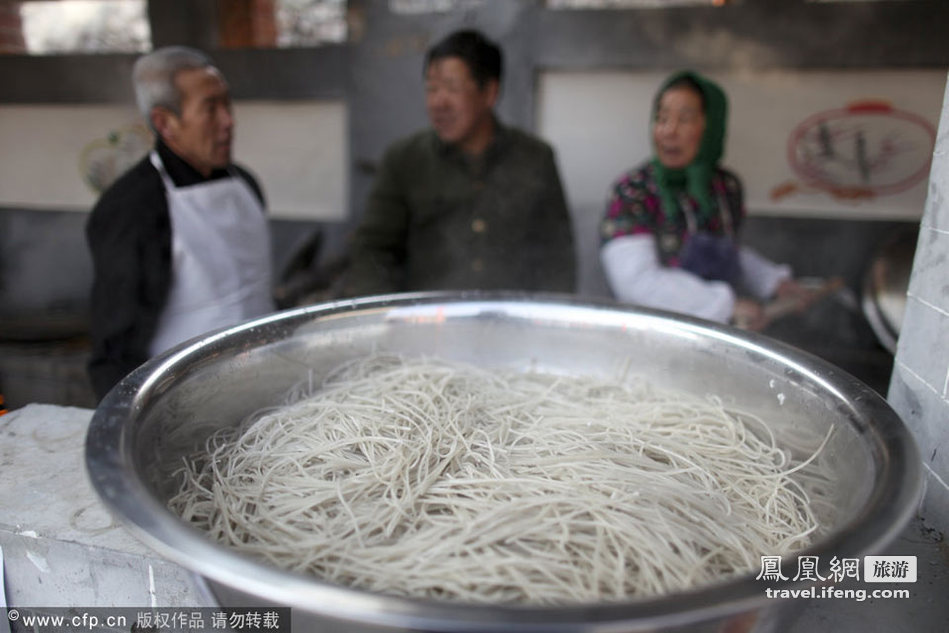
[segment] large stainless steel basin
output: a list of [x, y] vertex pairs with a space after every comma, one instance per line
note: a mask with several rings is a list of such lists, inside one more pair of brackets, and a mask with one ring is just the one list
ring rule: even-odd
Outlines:
[[[761, 415], [781, 441], [804, 453], [814, 448], [832, 426], [835, 430], [820, 459], [832, 472], [833, 485], [812, 492], [825, 500], [815, 506], [824, 526], [813, 547], [802, 553], [818, 557], [824, 571], [832, 558], [853, 558], [881, 552], [911, 518], [921, 490], [921, 464], [912, 438], [894, 411], [869, 387], [817, 358], [763, 337], [670, 314], [558, 297], [464, 294], [415, 294], [333, 303], [284, 312], [189, 342], [135, 370], [104, 399], [94, 415], [87, 439], [86, 460], [92, 483], [104, 502], [140, 539], [171, 560], [196, 572], [222, 605], [283, 605], [292, 607], [294, 631], [538, 631], [561, 632], [680, 631], [769, 631], [781, 629], [783, 607], [765, 596], [766, 587], [793, 588], [791, 580], [776, 586], [755, 579], [755, 572], [686, 593], [625, 603], [539, 608], [445, 604], [378, 595], [335, 585], [270, 567], [213, 542], [165, 509], [172, 488], [169, 473], [216, 429], [237, 424], [256, 409], [279, 403], [289, 388], [303, 380], [316, 380], [343, 360], [377, 351], [435, 355], [482, 365], [610, 376], [625, 366], [659, 384], [700, 395], [714, 392], [729, 404]], [[785, 558], [785, 575], [794, 576], [796, 561]]]

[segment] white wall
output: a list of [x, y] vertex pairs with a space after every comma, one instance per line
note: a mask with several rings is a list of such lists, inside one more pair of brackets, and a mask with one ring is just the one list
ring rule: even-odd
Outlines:
[[[83, 158], [97, 151], [100, 166], [104, 158], [119, 159], [116, 164], [126, 166], [144, 150], [147, 144], [137, 140], [144, 129], [141, 120], [132, 108], [114, 105], [19, 105], [0, 107], [0, 206], [40, 209], [89, 211], [99, 194], [83, 180], [88, 164]], [[307, 220], [339, 220], [346, 216], [347, 183], [346, 168], [348, 162], [346, 108], [342, 102], [317, 101], [270, 102], [248, 101], [234, 103], [237, 126], [234, 157], [257, 175], [265, 191], [272, 217]], [[129, 154], [110, 150], [109, 136], [116, 133], [136, 141], [128, 144]]]
[[258, 175], [265, 189], [272, 217], [306, 220], [342, 220], [348, 216], [347, 196], [348, 192], [347, 170], [348, 160], [347, 113], [343, 102], [308, 101], [304, 102], [240, 102], [235, 107], [238, 127], [234, 151], [236, 160], [249, 167]]
[[[723, 164], [735, 170], [744, 181], [749, 212], [770, 215], [873, 219], [920, 219], [925, 202], [928, 165], [946, 83], [945, 72], [926, 70], [884, 71], [782, 71], [709, 73], [726, 91], [730, 104], [729, 128]], [[649, 123], [652, 98], [668, 72], [545, 72], [539, 80], [538, 131], [555, 146], [572, 207], [602, 207], [614, 178], [650, 156]], [[802, 146], [794, 143], [794, 132], [811, 117], [824, 112], [838, 152], [836, 165], [815, 156], [811, 163], [828, 169], [822, 180], [840, 185], [861, 184], [854, 158], [854, 133], [864, 133], [869, 181], [875, 197], [853, 199], [809, 185], [788, 161], [789, 145]], [[892, 111], [867, 114], [846, 111], [848, 105], [869, 100], [888, 105]], [[887, 185], [902, 182], [913, 185], [895, 194], [884, 190]], [[777, 200], [772, 194], [777, 188], [794, 189], [792, 193]], [[811, 150], [815, 137], [809, 137]]]

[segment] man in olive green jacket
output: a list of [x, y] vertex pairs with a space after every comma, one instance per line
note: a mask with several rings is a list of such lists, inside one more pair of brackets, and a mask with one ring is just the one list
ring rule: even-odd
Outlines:
[[385, 154], [363, 218], [355, 237], [345, 291], [351, 296], [418, 290], [518, 290], [572, 292], [576, 281], [572, 227], [552, 149], [546, 143], [519, 130], [502, 125], [493, 114], [500, 87], [502, 57], [499, 49], [475, 31], [458, 31], [428, 50], [425, 67], [426, 106], [432, 127], [393, 144]]

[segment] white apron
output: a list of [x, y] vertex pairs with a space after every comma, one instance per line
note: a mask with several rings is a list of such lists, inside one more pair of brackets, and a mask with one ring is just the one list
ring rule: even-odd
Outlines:
[[172, 284], [149, 351], [154, 356], [184, 341], [213, 329], [229, 326], [274, 311], [271, 290], [271, 252], [267, 221], [258, 199], [242, 178], [234, 176], [183, 188], [176, 187], [168, 175], [158, 154], [152, 150], [149, 158], [161, 175], [167, 196], [172, 230]]

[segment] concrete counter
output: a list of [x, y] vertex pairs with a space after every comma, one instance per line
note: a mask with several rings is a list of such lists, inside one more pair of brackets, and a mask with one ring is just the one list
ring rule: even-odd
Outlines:
[[12, 606], [81, 607], [204, 606], [189, 572], [165, 560], [134, 538], [124, 527], [115, 522], [90, 485], [84, 463], [84, 439], [93, 410], [33, 404], [0, 417], [0, 467], [3, 477], [0, 486], [0, 545], [3, 551], [7, 603]]

